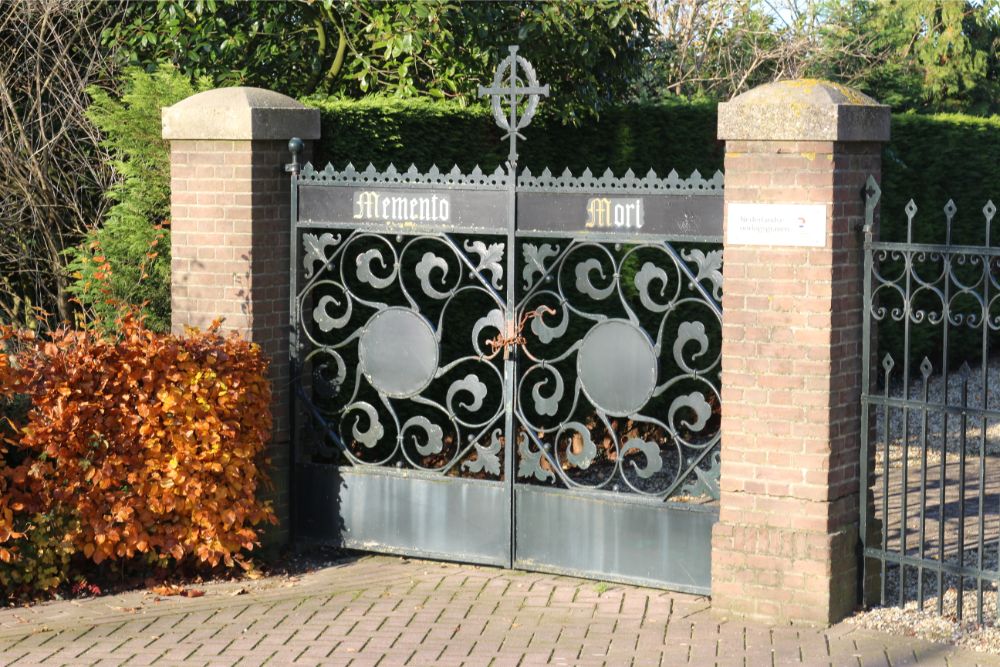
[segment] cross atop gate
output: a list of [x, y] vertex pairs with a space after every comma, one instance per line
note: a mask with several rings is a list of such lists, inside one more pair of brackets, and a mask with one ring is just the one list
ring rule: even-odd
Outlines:
[[[517, 56], [518, 46], [512, 44], [509, 48], [510, 55], [499, 63], [490, 87], [479, 86], [478, 91], [479, 98], [490, 94], [492, 112], [498, 126], [507, 131], [503, 138], [509, 138], [510, 148], [508, 160], [511, 166], [516, 165], [517, 159], [516, 140], [526, 138], [518, 132], [529, 125], [538, 105], [539, 96], [549, 96], [549, 84], [539, 86], [536, 73], [531, 63], [521, 56]], [[525, 95], [528, 100], [524, 112], [518, 116], [518, 104]], [[510, 110], [505, 114], [501, 105], [505, 97]], [[524, 80], [518, 75], [518, 66], [524, 73]]]

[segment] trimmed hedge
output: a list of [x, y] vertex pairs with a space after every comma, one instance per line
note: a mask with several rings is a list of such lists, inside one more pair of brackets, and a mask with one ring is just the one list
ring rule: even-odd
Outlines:
[[[456, 164], [465, 172], [477, 165], [490, 172], [506, 160], [508, 147], [487, 106], [463, 107], [451, 102], [370, 97], [359, 101], [310, 98], [303, 102], [322, 111], [322, 136], [315, 161], [318, 165], [330, 161], [340, 168], [350, 161], [359, 169], [371, 163], [382, 169], [391, 162], [403, 170], [413, 164], [423, 171], [435, 164], [444, 171]], [[530, 126], [521, 132], [527, 139], [519, 143], [520, 163], [536, 172], [546, 167], [560, 171], [568, 166], [575, 174], [588, 167], [596, 171], [610, 167], [617, 175], [629, 168], [642, 173], [652, 168], [664, 176], [674, 167], [685, 176], [696, 168], [709, 175], [723, 166], [723, 143], [716, 141], [716, 112], [713, 104], [654, 105], [637, 104], [620, 106], [603, 113], [598, 121], [577, 127], [565, 125], [540, 110]]]

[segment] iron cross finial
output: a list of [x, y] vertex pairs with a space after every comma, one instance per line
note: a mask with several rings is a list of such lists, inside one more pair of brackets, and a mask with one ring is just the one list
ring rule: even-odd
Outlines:
[[[509, 138], [510, 144], [509, 161], [512, 166], [517, 164], [516, 138], [525, 139], [518, 131], [529, 125], [538, 105], [539, 96], [549, 96], [549, 84], [539, 86], [534, 67], [523, 57], [517, 55], [518, 46], [512, 44], [509, 48], [510, 54], [499, 63], [490, 88], [479, 85], [478, 92], [479, 97], [490, 95], [492, 112], [498, 126], [507, 131], [503, 138]], [[518, 115], [518, 105], [523, 96], [527, 96], [527, 104], [522, 114]], [[509, 112], [505, 113], [501, 106], [504, 97], [509, 105]], [[519, 73], [518, 68], [524, 72], [523, 80]]]

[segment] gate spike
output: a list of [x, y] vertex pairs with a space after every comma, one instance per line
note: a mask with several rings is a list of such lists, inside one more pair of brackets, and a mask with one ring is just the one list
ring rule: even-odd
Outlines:
[[982, 211], [986, 219], [986, 223], [985, 227], [986, 231], [986, 246], [990, 248], [991, 242], [991, 223], [997, 209], [992, 200], [990, 199], [983, 208]]
[[521, 173], [521, 177], [524, 178], [532, 178], [533, 175], [529, 167], [525, 167], [522, 171]]
[[549, 168], [545, 167], [542, 172], [541, 171], [540, 177], [546, 179], [552, 178], [552, 174]]
[[469, 175], [475, 177], [480, 177], [484, 174], [483, 173], [479, 165], [477, 164], [470, 173]]
[[614, 178], [614, 174], [610, 168], [609, 166], [602, 175], [602, 178], [607, 179], [612, 179]]
[[415, 164], [411, 163], [410, 167], [407, 170], [405, 175], [410, 176], [415, 176], [419, 175], [419, 171]]
[[972, 372], [970, 367], [968, 361], [965, 361], [959, 369], [957, 373], [961, 379], [963, 383], [967, 383], [970, 377]]
[[918, 209], [913, 199], [910, 199], [904, 209], [907, 216], [907, 243], [912, 243], [913, 219]]
[[922, 375], [925, 380], [932, 374], [933, 370], [932, 364], [929, 359], [925, 356], [923, 360], [920, 365], [920, 370]]
[[565, 179], [569, 179], [573, 178], [573, 175], [569, 168], [570, 167], [566, 167], [562, 173], [561, 178]]
[[432, 164], [428, 171], [428, 176], [436, 177], [440, 176], [440, 171], [436, 164]]
[[632, 169], [630, 168], [626, 170], [626, 171], [623, 175], [623, 179], [633, 180], [634, 181], [636, 177]]
[[952, 224], [957, 207], [952, 199], [949, 199], [943, 209], [946, 216], [946, 244], [951, 245], [951, 240]]
[[895, 363], [890, 353], [886, 353], [882, 361], [882, 366], [888, 376], [891, 372], [894, 367]]
[[581, 174], [581, 178], [586, 179], [594, 178], [593, 177], [593, 175], [589, 167], [584, 169], [583, 173]]

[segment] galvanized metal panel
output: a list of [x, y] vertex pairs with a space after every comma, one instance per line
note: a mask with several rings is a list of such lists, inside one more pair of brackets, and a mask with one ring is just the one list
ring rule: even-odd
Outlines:
[[587, 494], [515, 485], [515, 568], [558, 572], [578, 576], [638, 584], [709, 595], [711, 582], [711, 528], [718, 518], [718, 507], [645, 502], [609, 494]]
[[426, 475], [381, 468], [351, 468], [302, 464], [298, 467], [296, 490], [299, 506], [308, 510], [299, 513], [298, 536], [354, 549], [504, 566], [510, 566], [510, 521], [509, 502], [503, 483]]

